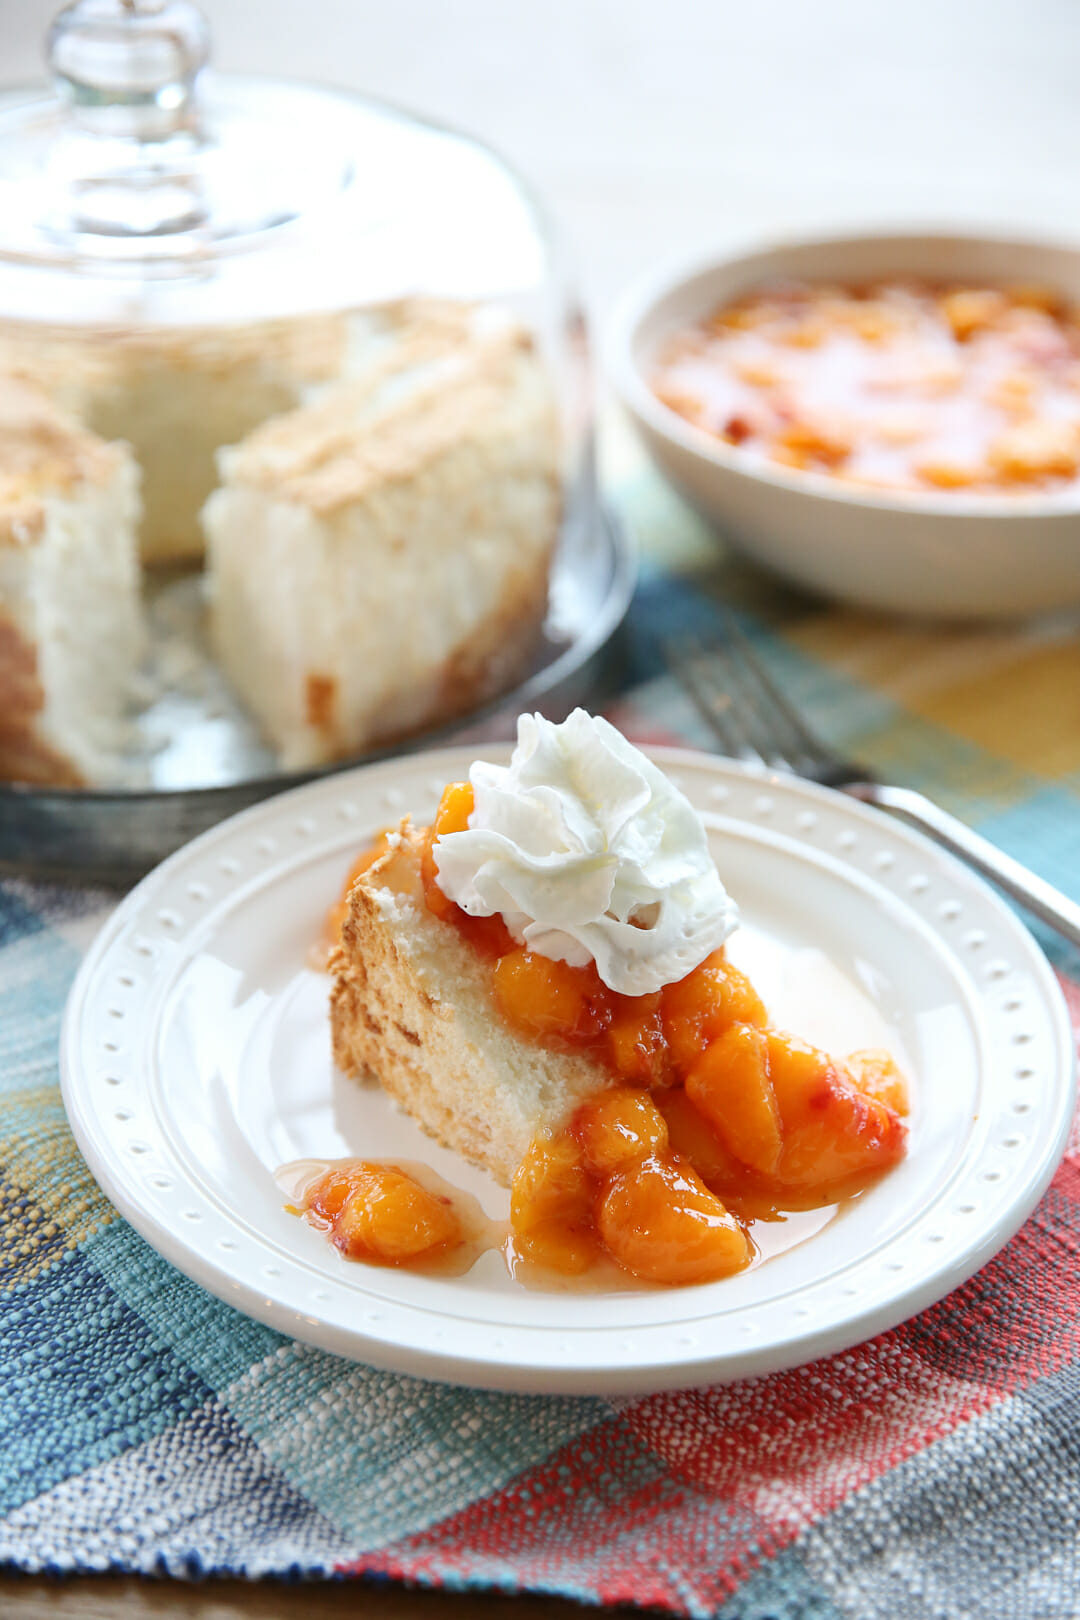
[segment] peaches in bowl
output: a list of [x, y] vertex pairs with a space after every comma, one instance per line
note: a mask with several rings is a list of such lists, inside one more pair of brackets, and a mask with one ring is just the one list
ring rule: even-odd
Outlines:
[[1080, 249], [977, 237], [879, 235], [779, 246], [656, 278], [625, 301], [614, 325], [609, 352], [616, 385], [657, 463], [679, 489], [740, 549], [804, 587], [870, 607], [917, 614], [992, 617], [1032, 613], [1080, 602]]

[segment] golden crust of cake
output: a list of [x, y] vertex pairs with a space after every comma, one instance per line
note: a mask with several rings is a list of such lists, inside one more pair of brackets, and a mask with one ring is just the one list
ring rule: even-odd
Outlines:
[[44, 526], [46, 497], [57, 494], [69, 494], [81, 486], [105, 484], [115, 475], [125, 453], [121, 446], [105, 442], [58, 409], [41, 391], [20, 377], [0, 376], [0, 544], [27, 544], [38, 538]]
[[491, 988], [491, 963], [468, 946], [454, 926], [431, 915], [423, 902], [419, 838], [405, 821], [390, 851], [357, 880], [350, 893], [341, 942], [332, 958], [331, 1025], [335, 1063], [357, 1079], [373, 1075], [427, 1133], [508, 1185], [535, 1134], [559, 1127], [582, 1100], [612, 1083], [606, 1069], [585, 1056], [550, 1052], [521, 1039], [502, 1022]]
[[44, 692], [39, 679], [36, 648], [27, 641], [10, 615], [0, 611], [0, 780], [64, 787], [84, 786], [83, 779], [72, 763], [47, 745], [38, 734], [37, 724], [44, 705]]
[[151, 370], [172, 373], [205, 373], [224, 381], [237, 372], [257, 367], [269, 373], [280, 371], [303, 381], [317, 382], [338, 374], [347, 342], [347, 317], [337, 313], [209, 327], [88, 328], [84, 330], [45, 325], [28, 327], [0, 322], [0, 370], [25, 377], [50, 394], [66, 399], [99, 389], [123, 386], [135, 375]]
[[[316, 402], [268, 420], [226, 457], [226, 482], [245, 483], [323, 515], [362, 499], [379, 485], [410, 478], [427, 463], [470, 438], [505, 409], [516, 371], [527, 364], [537, 373], [537, 388], [545, 386], [527, 335], [518, 328], [506, 328], [486, 337], [471, 337], [461, 324], [446, 320], [422, 323], [404, 336], [386, 362], [388, 378], [401, 374], [408, 364], [429, 365], [428, 375], [393, 399], [373, 404], [381, 380], [378, 362], [357, 379], [329, 386]], [[553, 408], [548, 404], [546, 429], [554, 477], [557, 436]], [[544, 431], [538, 419], [534, 444], [543, 445]]]

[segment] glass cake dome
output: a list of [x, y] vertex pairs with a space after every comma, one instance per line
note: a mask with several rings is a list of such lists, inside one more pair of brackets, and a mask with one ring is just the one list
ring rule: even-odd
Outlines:
[[[99, 869], [145, 865], [193, 828], [294, 778], [412, 745], [512, 695], [518, 708], [587, 671], [626, 607], [629, 565], [595, 499], [586, 331], [559, 246], [535, 198], [505, 163], [479, 141], [366, 97], [293, 82], [211, 74], [207, 21], [190, 0], [77, 0], [59, 13], [46, 40], [53, 93], [7, 95], [0, 107], [0, 631], [16, 625], [22, 694], [36, 681], [38, 703], [0, 728], [1, 858], [69, 868], [72, 806], [155, 803], [156, 831], [130, 861], [130, 842], [79, 857]], [[185, 796], [179, 827], [163, 833], [162, 796]], [[4, 534], [17, 539], [18, 569], [4, 567]]]

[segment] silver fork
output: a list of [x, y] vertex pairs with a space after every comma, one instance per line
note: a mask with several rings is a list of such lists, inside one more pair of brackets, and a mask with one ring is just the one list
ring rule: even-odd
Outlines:
[[865, 803], [893, 812], [957, 855], [1075, 946], [1080, 947], [1080, 906], [915, 790], [879, 783], [860, 764], [843, 758], [821, 742], [776, 684], [732, 614], [726, 612], [724, 636], [709, 645], [694, 637], [663, 641], [669, 665], [728, 755], [771, 769], [779, 769], [844, 792]]

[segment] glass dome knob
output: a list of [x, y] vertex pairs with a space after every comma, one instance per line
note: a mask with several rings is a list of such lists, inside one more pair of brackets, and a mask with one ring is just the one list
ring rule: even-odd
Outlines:
[[196, 133], [198, 121], [197, 80], [209, 57], [209, 31], [205, 17], [192, 0], [76, 0], [56, 16], [47, 39], [47, 57], [57, 90], [76, 124], [87, 133], [146, 141], [162, 140], [181, 133]]

